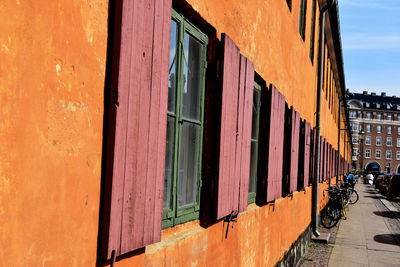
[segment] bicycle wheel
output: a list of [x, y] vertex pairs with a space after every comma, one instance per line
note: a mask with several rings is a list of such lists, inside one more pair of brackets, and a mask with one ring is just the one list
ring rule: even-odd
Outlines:
[[332, 203], [328, 203], [328, 204], [325, 208], [321, 213], [320, 219], [321, 223], [324, 227], [329, 229], [330, 228], [334, 227], [338, 222], [340, 220], [341, 214], [341, 210], [333, 205]]
[[350, 189], [349, 192], [348, 203], [351, 205], [355, 204], [359, 199], [359, 196], [356, 190], [352, 189]]

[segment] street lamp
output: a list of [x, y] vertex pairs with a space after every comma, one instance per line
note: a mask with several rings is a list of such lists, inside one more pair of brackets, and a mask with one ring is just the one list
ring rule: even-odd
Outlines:
[[364, 155], [363, 146], [363, 137], [365, 134], [364, 130], [362, 130], [364, 129], [360, 130], [358, 134], [359, 134], [360, 138], [359, 136], [360, 143], [361, 155], [360, 169], [363, 176], [364, 167], [363, 169], [363, 159]]

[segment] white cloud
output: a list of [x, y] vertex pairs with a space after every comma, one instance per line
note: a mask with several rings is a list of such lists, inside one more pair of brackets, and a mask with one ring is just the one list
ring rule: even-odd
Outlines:
[[358, 50], [363, 49], [361, 50], [383, 49], [400, 49], [400, 36], [397, 34], [380, 35], [362, 34], [356, 34], [352, 35], [342, 36], [343, 50]]

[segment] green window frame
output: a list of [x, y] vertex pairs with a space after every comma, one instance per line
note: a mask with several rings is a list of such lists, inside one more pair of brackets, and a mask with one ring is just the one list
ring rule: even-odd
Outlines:
[[170, 48], [168, 102], [166, 156], [165, 166], [163, 216], [162, 225], [163, 229], [192, 220], [199, 219], [201, 183], [201, 177], [204, 112], [204, 94], [206, 67], [206, 57], [208, 37], [181, 15], [172, 9], [171, 28], [171, 44]]
[[306, 21], [306, 14], [307, 4], [307, 0], [301, 0], [300, 4], [300, 8], [299, 25], [299, 32], [304, 42], [305, 39], [305, 35]]
[[311, 23], [310, 40], [310, 52], [309, 56], [312, 63], [314, 63], [314, 51], [315, 33], [315, 28], [316, 20], [315, 22], [316, 12], [316, 0], [312, 0], [312, 12]]
[[254, 203], [256, 199], [257, 183], [258, 156], [259, 134], [260, 106], [261, 108], [261, 86], [255, 82], [254, 85], [253, 98], [252, 121], [251, 144], [251, 149], [250, 170], [249, 187], [248, 202], [249, 204]]

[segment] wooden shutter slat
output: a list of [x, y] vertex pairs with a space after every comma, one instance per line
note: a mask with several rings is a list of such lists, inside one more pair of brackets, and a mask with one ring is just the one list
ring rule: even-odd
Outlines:
[[114, 157], [109, 235], [107, 258], [110, 258], [112, 250], [116, 250], [116, 256], [129, 252], [160, 240], [161, 234], [165, 150], [168, 88], [168, 67], [170, 35], [171, 7], [171, 0], [151, 0], [147, 1], [123, 1], [122, 12], [121, 41], [118, 87], [119, 97], [119, 105], [116, 112], [116, 128], [114, 152]]
[[121, 232], [124, 182], [125, 170], [126, 133], [127, 129], [129, 84], [130, 75], [132, 36], [133, 27], [131, 22], [133, 17], [133, 1], [124, 2], [122, 9], [122, 15], [119, 66], [118, 83], [118, 107], [116, 111], [114, 155], [113, 165], [112, 180], [110, 212], [107, 254], [106, 258], [110, 258], [113, 250], [115, 250], [116, 254], [120, 255]]
[[252, 119], [254, 80], [254, 67], [253, 63], [249, 60], [242, 56], [241, 73], [244, 68], [245, 72], [244, 92], [243, 105], [243, 121], [241, 155], [241, 164], [239, 192], [239, 204], [238, 211], [241, 212], [247, 210], [248, 200], [249, 183], [250, 173], [251, 142]]
[[[151, 64], [154, 12], [154, 1], [148, 1], [148, 7], [138, 1], [134, 1], [134, 16], [132, 22], [134, 26], [133, 35], [140, 43], [134, 41], [132, 45], [130, 85], [137, 85], [137, 89], [130, 86], [129, 95], [128, 125], [125, 178], [121, 243], [121, 254], [131, 251], [143, 244], [143, 232], [145, 212], [147, 173], [148, 139], [150, 104], [151, 68]], [[135, 179], [138, 175], [142, 179]]]
[[237, 111], [236, 134], [236, 144], [234, 172], [233, 174], [234, 178], [233, 197], [233, 211], [237, 211], [239, 204], [239, 193], [240, 181], [242, 173], [241, 174], [242, 164], [242, 153], [243, 137], [244, 111], [245, 89], [246, 65], [246, 60], [244, 56], [240, 55], [239, 74], [238, 93], [237, 97], [238, 97]]
[[311, 141], [311, 128], [309, 123], [307, 122], [305, 122], [305, 134], [304, 157], [304, 165], [303, 170], [304, 174], [304, 181], [303, 179], [304, 184], [303, 187], [305, 188], [308, 186], [309, 182], [309, 176], [310, 172], [309, 168], [310, 164], [310, 153], [311, 145], [310, 147]]

